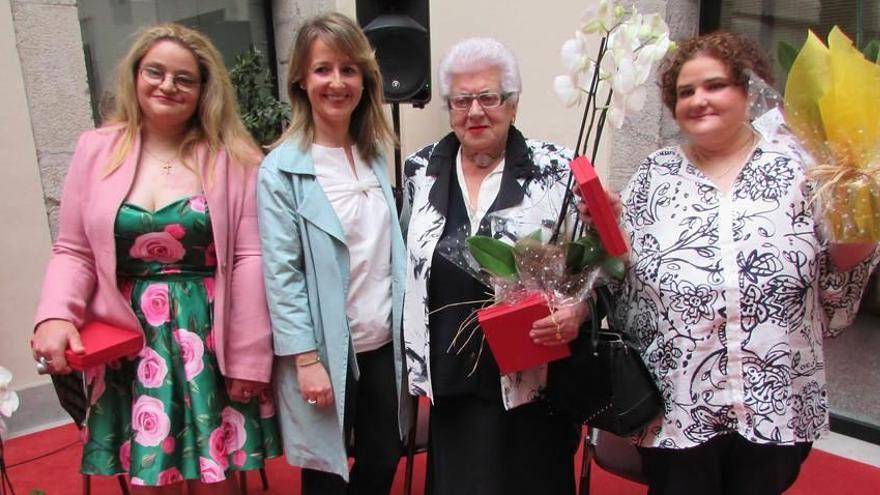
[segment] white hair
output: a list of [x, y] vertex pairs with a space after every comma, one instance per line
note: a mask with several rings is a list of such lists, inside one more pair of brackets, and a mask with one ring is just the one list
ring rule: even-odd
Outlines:
[[521, 87], [521, 79], [516, 59], [512, 52], [501, 42], [493, 38], [469, 38], [458, 42], [448, 49], [440, 61], [438, 68], [439, 93], [444, 100], [450, 96], [452, 76], [459, 74], [475, 73], [492, 68], [497, 68], [501, 73], [501, 91], [514, 93], [511, 99], [517, 102]]

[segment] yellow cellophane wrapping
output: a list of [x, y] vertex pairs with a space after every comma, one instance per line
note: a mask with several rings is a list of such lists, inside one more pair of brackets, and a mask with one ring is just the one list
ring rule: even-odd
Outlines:
[[880, 67], [864, 58], [842, 31], [835, 27], [829, 35], [827, 47], [811, 32], [790, 70], [785, 91], [785, 106], [786, 122], [817, 163], [807, 173], [816, 183], [815, 200], [823, 218], [828, 238], [835, 243], [880, 242], [880, 160], [877, 155], [880, 133]]

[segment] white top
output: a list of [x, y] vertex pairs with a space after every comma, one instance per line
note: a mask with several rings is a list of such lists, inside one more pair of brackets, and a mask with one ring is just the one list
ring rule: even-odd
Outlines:
[[328, 198], [344, 230], [350, 259], [350, 277], [346, 308], [354, 348], [357, 353], [377, 349], [392, 340], [391, 329], [392, 293], [391, 258], [391, 216], [379, 183], [372, 168], [362, 160], [357, 150], [353, 146], [354, 172], [342, 148], [329, 148], [314, 143], [311, 148], [317, 179]]
[[478, 203], [475, 208], [472, 207], [462, 167], [462, 160], [461, 149], [460, 147], [456, 159], [456, 169], [457, 177], [469, 218], [470, 224], [470, 235], [476, 235], [479, 225], [486, 213], [493, 203], [500, 189], [503, 172], [505, 164], [504, 157], [487, 176], [483, 180], [479, 188]]
[[617, 300], [617, 321], [637, 340], [646, 363], [662, 390], [666, 411], [637, 439], [643, 447], [690, 448], [726, 432], [735, 432], [755, 443], [787, 444], [815, 441], [828, 427], [828, 403], [822, 336], [838, 332], [852, 322], [871, 269], [877, 261], [877, 254], [845, 274], [834, 270], [807, 191], [802, 159], [784, 143], [761, 141], [727, 193], [721, 191], [689, 161], [678, 147], [662, 149], [647, 157], [622, 195], [625, 229], [631, 240], [632, 263]]

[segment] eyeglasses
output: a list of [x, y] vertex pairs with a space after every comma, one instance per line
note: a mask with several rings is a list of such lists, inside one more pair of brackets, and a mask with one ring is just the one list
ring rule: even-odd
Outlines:
[[[172, 85], [181, 92], [190, 93], [196, 90], [201, 85], [200, 81], [186, 74], [171, 74]], [[170, 73], [166, 73], [164, 69], [152, 66], [141, 67], [140, 73], [144, 80], [151, 85], [159, 86], [163, 84]]]
[[485, 92], [477, 94], [469, 94], [465, 93], [448, 97], [447, 100], [448, 107], [453, 110], [461, 111], [465, 111], [471, 108], [473, 101], [477, 101], [482, 108], [487, 109], [499, 107], [509, 98], [516, 93], [514, 92], [497, 93], [493, 92]]

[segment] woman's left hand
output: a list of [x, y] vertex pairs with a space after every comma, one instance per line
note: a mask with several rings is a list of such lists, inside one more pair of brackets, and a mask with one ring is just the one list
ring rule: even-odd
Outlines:
[[228, 395], [233, 400], [239, 402], [246, 403], [256, 397], [259, 397], [260, 395], [268, 385], [265, 383], [241, 379], [227, 378], [226, 381]]
[[551, 315], [536, 321], [533, 325], [530, 336], [536, 344], [547, 345], [562, 345], [570, 342], [577, 338], [579, 329], [581, 325], [589, 315], [589, 308], [587, 302], [582, 302], [551, 308]]

